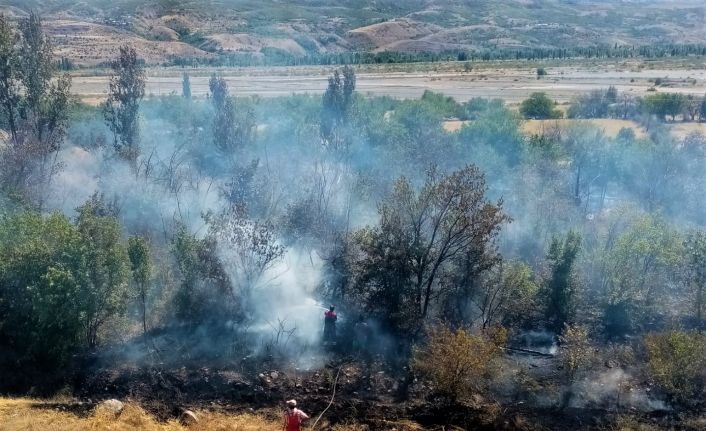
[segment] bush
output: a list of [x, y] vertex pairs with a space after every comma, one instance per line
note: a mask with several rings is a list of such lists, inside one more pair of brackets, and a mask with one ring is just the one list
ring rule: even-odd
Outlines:
[[506, 331], [501, 330], [491, 337], [471, 334], [465, 330], [461, 329], [453, 331], [443, 326], [438, 326], [431, 331], [424, 347], [414, 352], [412, 367], [433, 382], [435, 391], [441, 395], [449, 398], [452, 402], [466, 398], [474, 392], [481, 389], [484, 381], [492, 375], [492, 362], [500, 352], [500, 347], [506, 339]]
[[590, 345], [587, 328], [575, 325], [574, 326], [566, 324], [562, 333], [559, 339], [561, 347], [559, 354], [560, 361], [570, 380], [573, 380], [577, 372], [587, 368], [591, 364], [593, 356], [593, 350]]
[[562, 113], [558, 110], [554, 109], [554, 103], [543, 91], [538, 93], [532, 93], [529, 98], [523, 101], [520, 107], [520, 112], [525, 118], [532, 119], [553, 119], [562, 117]]
[[537, 76], [537, 79], [541, 79], [542, 77], [547, 75], [547, 73], [545, 69], [540, 67], [541, 68], [537, 68], [536, 72]]
[[648, 356], [649, 369], [652, 377], [661, 388], [676, 400], [686, 404], [690, 404], [697, 400], [703, 401], [706, 394], [706, 333], [688, 333], [676, 331], [657, 333], [646, 336], [644, 341]]

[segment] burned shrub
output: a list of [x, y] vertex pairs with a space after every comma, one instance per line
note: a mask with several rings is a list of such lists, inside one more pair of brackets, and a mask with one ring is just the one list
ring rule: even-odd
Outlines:
[[493, 361], [501, 352], [500, 347], [504, 342], [506, 335], [506, 331], [499, 331], [493, 336], [475, 335], [463, 329], [452, 330], [444, 326], [437, 326], [430, 331], [426, 344], [415, 351], [412, 361], [413, 369], [425, 376], [432, 382], [436, 393], [445, 397], [452, 402], [460, 401], [483, 389], [487, 381], [492, 377]]

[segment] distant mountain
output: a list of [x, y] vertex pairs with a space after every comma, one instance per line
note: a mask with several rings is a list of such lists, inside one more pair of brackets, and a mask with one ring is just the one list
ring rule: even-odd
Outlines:
[[0, 8], [7, 16], [20, 17], [33, 8], [42, 13], [61, 55], [78, 64], [97, 64], [113, 56], [118, 46], [126, 42], [134, 45], [149, 62], [159, 63], [172, 58], [207, 58], [229, 53], [257, 56], [279, 52], [291, 56], [357, 51], [391, 51], [411, 53], [531, 47], [560, 48], [601, 45], [641, 45], [706, 42], [706, 7], [703, 1], [631, 0], [349, 0], [86, 0], [0, 0]]

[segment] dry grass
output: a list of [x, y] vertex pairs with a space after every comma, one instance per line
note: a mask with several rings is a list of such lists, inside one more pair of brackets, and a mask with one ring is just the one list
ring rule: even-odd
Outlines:
[[[281, 430], [281, 422], [271, 421], [254, 414], [229, 415], [218, 413], [197, 411], [199, 422], [189, 427], [183, 426], [176, 420], [161, 423], [137, 405], [132, 403], [126, 403], [124, 410], [117, 418], [110, 413], [98, 408], [85, 418], [55, 408], [56, 403], [52, 403], [27, 399], [14, 399], [0, 398], [0, 431], [7, 431], [112, 431], [131, 431], [135, 430], [154, 431], [276, 431]], [[342, 430], [348, 431], [348, 427]]]
[[647, 136], [646, 131], [638, 123], [629, 120], [607, 119], [573, 120], [574, 119], [561, 119], [557, 120], [528, 120], [522, 123], [522, 132], [529, 135], [536, 134], [541, 134], [546, 131], [554, 129], [557, 127], [563, 129], [579, 122], [585, 122], [596, 126], [602, 129], [607, 136], [616, 137], [622, 128], [632, 128], [638, 138], [642, 138]]
[[[22, 398], [0, 398], [0, 431], [281, 431], [282, 423], [278, 420], [272, 420], [273, 414], [229, 414], [195, 410], [199, 422], [189, 426], [182, 425], [176, 418], [162, 423], [138, 405], [127, 401], [123, 411], [118, 417], [99, 407], [93, 410], [86, 418], [64, 410], [60, 406], [72, 404], [72, 399], [56, 399], [45, 401]], [[370, 431], [369, 426], [353, 423], [337, 424], [330, 429], [337, 431]], [[393, 427], [384, 427], [379, 429], [396, 429], [402, 431], [414, 431], [423, 429], [411, 421], [394, 422]], [[316, 429], [331, 427], [325, 420]]]
[[678, 123], [670, 125], [670, 132], [678, 138], [683, 138], [687, 136], [692, 133], [700, 133], [706, 135], [706, 123]]

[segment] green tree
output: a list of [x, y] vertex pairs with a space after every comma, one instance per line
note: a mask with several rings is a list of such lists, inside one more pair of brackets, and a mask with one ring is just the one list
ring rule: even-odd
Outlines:
[[670, 332], [650, 334], [645, 338], [645, 345], [648, 355], [648, 362], [650, 373], [659, 385], [675, 400], [686, 405], [698, 405], [703, 402], [706, 391], [706, 334], [702, 332], [689, 333], [674, 331]]
[[345, 66], [342, 71], [342, 75], [337, 69], [328, 80], [328, 86], [322, 98], [322, 106], [320, 122], [320, 134], [324, 144], [335, 149], [341, 149], [345, 144], [345, 136], [344, 129], [350, 118], [354, 97], [354, 93], [356, 85], [356, 77], [353, 69], [349, 66]]
[[214, 115], [212, 126], [212, 130], [215, 147], [219, 150], [221, 154], [233, 160], [236, 156], [237, 151], [253, 140], [255, 126], [254, 121], [254, 114], [249, 110], [244, 110], [239, 116], [236, 110], [235, 101], [229, 94], [228, 85], [223, 77], [213, 74], [209, 81], [210, 98], [212, 103]]
[[95, 196], [77, 209], [78, 213], [76, 225], [83, 242], [85, 266], [81, 283], [81, 292], [80, 299], [85, 340], [89, 348], [95, 348], [98, 344], [99, 331], [111, 318], [123, 316], [126, 311], [130, 293], [129, 288], [130, 263], [126, 247], [122, 239], [121, 227], [117, 219], [106, 211], [106, 206], [99, 197]]
[[502, 225], [511, 219], [502, 212], [502, 202], [492, 203], [486, 200], [485, 178], [477, 167], [471, 165], [443, 177], [434, 168], [428, 171], [425, 183], [417, 191], [405, 177], [397, 181], [391, 194], [382, 204], [379, 211], [380, 221], [378, 227], [361, 230], [357, 236], [362, 253], [359, 265], [361, 273], [358, 289], [367, 305], [387, 318], [394, 318], [397, 329], [415, 330], [429, 316], [431, 302], [441, 296], [440, 280], [455, 260], [473, 252], [474, 264], [483, 268], [487, 260], [495, 261], [497, 257], [495, 240]]
[[576, 303], [577, 280], [575, 279], [574, 266], [581, 247], [581, 238], [579, 234], [573, 231], [569, 231], [564, 238], [554, 238], [551, 243], [547, 257], [550, 267], [550, 274], [546, 283], [547, 301], [546, 316], [554, 330], [560, 331], [566, 323], [570, 323], [574, 316]]
[[152, 278], [153, 266], [149, 248], [147, 242], [144, 238], [137, 236], [129, 237], [128, 244], [128, 254], [131, 266], [132, 276], [140, 302], [142, 318], [143, 333], [147, 333], [146, 305], [149, 285]]
[[642, 101], [643, 111], [651, 115], [654, 115], [663, 120], [666, 121], [668, 116], [672, 116], [672, 121], [676, 121], [676, 116], [681, 115], [687, 102], [686, 96], [676, 93], [659, 93], [647, 96]]
[[137, 56], [136, 50], [128, 45], [119, 47], [119, 56], [111, 63], [112, 73], [109, 82], [109, 92], [108, 97], [102, 107], [106, 123], [114, 135], [114, 146], [118, 154], [130, 163], [131, 167], [137, 171], [137, 159], [140, 153], [139, 142], [140, 135], [139, 124], [139, 104], [145, 93], [145, 73], [143, 65]]
[[604, 265], [606, 273], [603, 283], [605, 291], [605, 325], [609, 335], [620, 336], [650, 322], [656, 316], [675, 274], [676, 266], [683, 256], [681, 247], [683, 242], [679, 234], [660, 219], [648, 215], [640, 217], [629, 225], [627, 229], [607, 244]]
[[2, 102], [3, 118], [3, 122], [7, 124], [13, 143], [17, 143], [17, 122], [19, 102], [21, 98], [19, 79], [19, 56], [15, 47], [17, 43], [17, 37], [7, 19], [4, 15], [0, 15], [0, 101]]
[[68, 110], [71, 100], [70, 92], [71, 80], [68, 74], [56, 76], [57, 68], [53, 56], [53, 49], [48, 36], [44, 33], [40, 16], [31, 12], [28, 17], [20, 21], [18, 37], [14, 34], [4, 17], [0, 21], [0, 105], [3, 109], [4, 118], [12, 138], [12, 145], [3, 152], [1, 171], [5, 184], [29, 192], [34, 186], [38, 203], [41, 207], [46, 188], [60, 167], [53, 155], [59, 150], [64, 139], [68, 122]]
[[191, 99], [192, 96], [191, 91], [191, 87], [190, 78], [188, 74], [189, 73], [184, 72], [182, 80], [182, 96], [187, 99]]
[[694, 316], [696, 320], [696, 324], [698, 328], [703, 328], [704, 324], [704, 315], [706, 303], [706, 232], [699, 230], [690, 233], [684, 242], [684, 246], [686, 254], [686, 260], [687, 282], [692, 293], [691, 298], [694, 308]]
[[561, 112], [555, 109], [554, 108], [554, 102], [544, 93], [539, 92], [530, 94], [530, 97], [522, 102], [520, 108], [520, 112], [525, 118], [532, 119], [546, 119], [561, 118]]
[[[2, 351], [17, 361], [12, 366], [38, 367], [42, 369], [57, 369], [68, 362], [71, 356], [83, 344], [83, 328], [81, 320], [81, 273], [83, 266], [83, 241], [79, 233], [66, 217], [55, 213], [47, 216], [32, 212], [25, 212], [0, 219], [0, 344]], [[0, 358], [0, 365], [6, 366], [7, 357]]]

